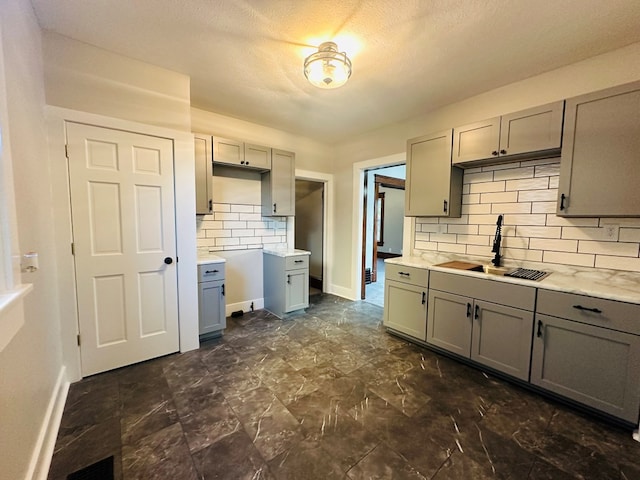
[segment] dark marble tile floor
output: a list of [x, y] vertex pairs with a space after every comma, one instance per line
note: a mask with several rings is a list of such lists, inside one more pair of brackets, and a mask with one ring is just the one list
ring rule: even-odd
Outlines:
[[640, 443], [634, 442], [629, 431], [606, 424], [475, 369], [388, 335], [381, 326], [382, 309], [367, 302], [351, 302], [325, 294], [311, 297], [308, 310], [282, 321], [262, 310], [229, 321], [225, 337], [203, 343], [198, 351], [176, 354], [87, 378], [71, 386], [49, 474], [49, 480], [65, 480], [68, 474], [113, 454], [116, 480], [255, 479], [435, 479], [515, 479], [519, 480], [568, 479], [627, 480], [640, 479]]

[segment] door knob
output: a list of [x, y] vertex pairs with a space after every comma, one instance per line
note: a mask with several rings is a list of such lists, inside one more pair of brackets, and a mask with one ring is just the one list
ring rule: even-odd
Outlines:
[[172, 264], [173, 263], [173, 259], [171, 257], [167, 257], [164, 259], [164, 263], [168, 265]]

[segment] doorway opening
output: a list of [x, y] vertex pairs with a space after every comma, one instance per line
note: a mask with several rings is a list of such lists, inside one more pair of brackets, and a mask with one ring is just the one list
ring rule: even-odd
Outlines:
[[363, 218], [361, 285], [361, 299], [380, 306], [384, 306], [384, 259], [403, 255], [404, 192], [405, 184], [406, 168], [404, 164], [365, 170], [364, 175], [362, 218]]
[[295, 209], [296, 213], [295, 222], [295, 248], [312, 252], [309, 259], [309, 296], [325, 292], [324, 263], [324, 252], [325, 182], [303, 179], [295, 179], [296, 200]]

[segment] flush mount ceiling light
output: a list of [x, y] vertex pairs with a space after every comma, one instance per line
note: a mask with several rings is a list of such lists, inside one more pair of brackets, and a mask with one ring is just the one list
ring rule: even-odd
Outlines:
[[304, 74], [311, 84], [317, 87], [325, 89], [330, 89], [339, 87], [346, 83], [350, 76], [352, 69], [352, 65], [350, 60], [344, 52], [338, 52], [336, 43], [332, 42], [324, 42], [318, 48], [318, 52], [314, 53], [306, 58], [304, 62]]

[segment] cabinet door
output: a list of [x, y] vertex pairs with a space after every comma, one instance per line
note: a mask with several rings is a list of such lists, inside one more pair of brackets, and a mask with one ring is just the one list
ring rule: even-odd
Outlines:
[[295, 153], [289, 152], [274, 149], [272, 152], [272, 162], [270, 171], [262, 174], [261, 197], [262, 195], [262, 216], [295, 216]]
[[272, 156], [272, 149], [268, 147], [245, 143], [244, 146], [244, 165], [252, 168], [269, 170], [271, 168]]
[[640, 337], [554, 317], [536, 314], [536, 332], [534, 337], [531, 373], [531, 383], [553, 392], [600, 410], [633, 423], [637, 423], [640, 403]]
[[427, 314], [426, 295], [426, 287], [418, 286], [410, 284], [386, 280], [385, 285], [384, 308], [383, 324], [387, 327], [398, 331], [420, 340], [424, 341], [426, 337], [426, 318]]
[[203, 282], [199, 284], [199, 331], [200, 335], [220, 331], [226, 328], [224, 289], [224, 283], [221, 281], [214, 281], [210, 282]]
[[213, 137], [213, 161], [217, 163], [221, 163], [235, 165], [244, 165], [244, 143], [240, 141], [218, 137]]
[[299, 270], [292, 270], [286, 271], [285, 302], [285, 313], [309, 307], [308, 306], [308, 294], [309, 290], [308, 283], [308, 269], [301, 269]]
[[195, 188], [196, 192], [196, 214], [208, 214], [212, 212], [212, 185], [213, 181], [212, 176], [212, 161], [211, 136], [198, 134], [195, 134], [194, 138], [195, 150], [195, 176], [196, 184]]
[[471, 359], [507, 374], [525, 381], [529, 381], [530, 354], [532, 341], [533, 319], [533, 312], [482, 301], [476, 299], [472, 313], [473, 319], [471, 354]]
[[462, 170], [451, 167], [451, 153], [452, 131], [448, 130], [439, 133], [409, 140], [407, 144], [407, 156], [405, 194], [405, 216], [426, 216], [459, 217], [461, 213], [462, 185]]
[[553, 103], [502, 116], [500, 126], [500, 155], [510, 155], [525, 154], [549, 150], [556, 150], [559, 155], [562, 141], [562, 128], [564, 105], [564, 101]]
[[452, 162], [453, 164], [490, 158], [499, 156], [500, 117], [494, 118], [455, 128], [453, 136], [453, 151]]
[[640, 150], [640, 82], [566, 100], [566, 113], [564, 125], [564, 137], [561, 161], [557, 215], [562, 216], [640, 216], [640, 166], [638, 154]]
[[433, 290], [429, 290], [429, 303], [427, 325], [427, 333], [426, 342], [469, 359], [471, 346], [473, 299], [449, 293]]

